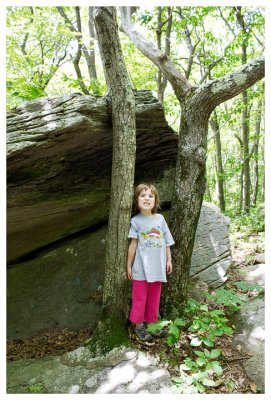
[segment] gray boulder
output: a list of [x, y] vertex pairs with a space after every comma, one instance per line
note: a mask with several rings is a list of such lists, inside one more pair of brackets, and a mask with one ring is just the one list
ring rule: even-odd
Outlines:
[[21, 360], [7, 363], [7, 393], [29, 393], [29, 388], [34, 385], [40, 384], [42, 388], [42, 393], [57, 394], [85, 394], [89, 393], [106, 394], [158, 394], [173, 393], [172, 389], [172, 385], [169, 372], [164, 368], [158, 366], [159, 359], [134, 349], [121, 347], [114, 349], [104, 356], [92, 359], [89, 352], [86, 348], [80, 348], [61, 357], [53, 357], [41, 359]]
[[236, 333], [233, 342], [234, 346], [241, 346], [242, 352], [248, 353], [252, 356], [243, 362], [246, 372], [255, 382], [258, 388], [264, 393], [265, 381], [265, 328], [264, 324], [265, 316], [264, 298], [260, 297], [244, 304], [238, 314], [233, 321], [236, 327]]
[[196, 234], [192, 259], [191, 272], [191, 277], [193, 278], [207, 283], [209, 287], [216, 288], [222, 285], [227, 279], [227, 271], [231, 263], [231, 257], [229, 235], [229, 229], [230, 220], [220, 212], [218, 207], [211, 203], [203, 203]]

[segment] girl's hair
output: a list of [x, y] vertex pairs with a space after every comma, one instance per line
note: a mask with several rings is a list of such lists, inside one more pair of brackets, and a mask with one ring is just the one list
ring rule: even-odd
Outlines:
[[144, 190], [150, 189], [152, 193], [155, 197], [155, 203], [153, 208], [151, 211], [152, 214], [155, 214], [160, 208], [160, 199], [157, 191], [154, 185], [147, 183], [142, 183], [137, 186], [136, 187], [134, 193], [134, 200], [133, 205], [136, 212], [140, 211], [139, 210], [138, 203], [138, 198], [143, 189]]

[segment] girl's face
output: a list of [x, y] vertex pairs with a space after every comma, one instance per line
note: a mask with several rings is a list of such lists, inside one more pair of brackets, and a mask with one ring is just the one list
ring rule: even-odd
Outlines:
[[155, 196], [152, 192], [150, 188], [146, 188], [148, 189], [143, 189], [140, 193], [138, 197], [138, 208], [144, 213], [150, 214], [155, 204]]

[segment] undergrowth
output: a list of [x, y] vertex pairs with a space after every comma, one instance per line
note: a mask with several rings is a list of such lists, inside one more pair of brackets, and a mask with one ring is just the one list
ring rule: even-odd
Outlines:
[[[210, 293], [205, 293], [206, 302], [201, 303], [191, 298], [188, 301], [182, 316], [173, 320], [162, 319], [155, 323], [148, 326], [148, 330], [152, 332], [166, 327], [168, 334], [166, 342], [171, 351], [172, 362], [182, 358], [182, 362], [179, 366], [179, 375], [172, 378], [175, 393], [191, 394], [208, 392], [211, 388], [219, 387], [223, 382], [223, 367], [221, 363], [221, 349], [216, 344], [218, 337], [225, 335], [233, 336], [234, 328], [230, 323], [229, 318], [230, 314], [237, 312], [243, 303], [249, 300], [252, 292], [256, 296], [264, 290], [257, 284], [246, 282], [235, 282], [236, 289], [225, 289], [219, 288]], [[188, 337], [189, 345], [189, 350], [184, 358], [180, 357], [182, 344], [182, 335]]]

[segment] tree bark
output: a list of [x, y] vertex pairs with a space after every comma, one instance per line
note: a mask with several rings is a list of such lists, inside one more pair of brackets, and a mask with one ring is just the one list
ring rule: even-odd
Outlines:
[[[162, 47], [162, 27], [167, 23], [165, 42], [165, 52], [166, 56], [169, 56], [170, 52], [170, 38], [172, 26], [172, 9], [171, 7], [167, 7], [167, 13], [168, 17], [166, 21], [162, 22], [162, 7], [158, 7], [158, 21], [156, 33], [158, 50], [159, 49], [160, 51]], [[167, 80], [165, 76], [164, 77], [159, 67], [158, 69], [158, 77], [157, 82], [158, 88], [157, 93], [158, 99], [163, 105], [164, 101], [164, 95], [167, 84]]]
[[172, 201], [170, 219], [170, 225], [175, 242], [172, 251], [173, 266], [174, 271], [162, 293], [161, 314], [169, 318], [173, 318], [181, 314], [187, 299], [188, 279], [195, 234], [206, 184], [205, 174], [207, 145], [208, 121], [210, 115], [217, 105], [235, 96], [256, 82], [264, 76], [264, 59], [261, 57], [228, 74], [221, 78], [210, 81], [205, 84], [194, 87], [180, 73], [168, 58], [164, 56], [132, 26], [131, 17], [131, 11], [129, 7], [121, 7], [122, 21], [122, 28], [140, 51], [161, 68], [164, 74], [170, 82], [179, 101], [182, 110], [175, 177], [174, 190]]
[[135, 122], [135, 101], [122, 54], [117, 25], [115, 7], [94, 7], [94, 18], [99, 47], [109, 93], [109, 98], [112, 116], [113, 130], [113, 151], [111, 185], [111, 193], [107, 240], [105, 272], [101, 321], [119, 322], [124, 325], [126, 319], [128, 287], [126, 273], [126, 265], [128, 245], [127, 233], [129, 228], [132, 204], [136, 145]]
[[[242, 176], [243, 182], [243, 191], [244, 211], [249, 214], [250, 206], [250, 168], [249, 145], [249, 137], [250, 133], [249, 122], [248, 92], [246, 90], [242, 92], [243, 105], [242, 114], [242, 138], [243, 148], [242, 146], [243, 154]], [[242, 38], [242, 64], [247, 64], [247, 34], [248, 28], [245, 23], [244, 18], [241, 11], [243, 7], [237, 6], [239, 7], [233, 7], [236, 13], [236, 17], [241, 29], [243, 37]], [[241, 204], [241, 210], [242, 208], [242, 202]]]
[[210, 124], [215, 136], [216, 157], [215, 164], [217, 183], [217, 195], [221, 212], [225, 212], [225, 206], [224, 185], [224, 173], [222, 159], [221, 143], [220, 132], [217, 116], [216, 112], [214, 110], [214, 116], [210, 120]]
[[259, 142], [261, 126], [261, 118], [262, 106], [262, 102], [263, 101], [259, 100], [257, 106], [256, 124], [255, 128], [254, 149], [254, 161], [253, 170], [254, 180], [253, 185], [252, 202], [251, 200], [252, 206], [256, 206], [258, 196], [259, 176], [258, 160], [259, 154]]

